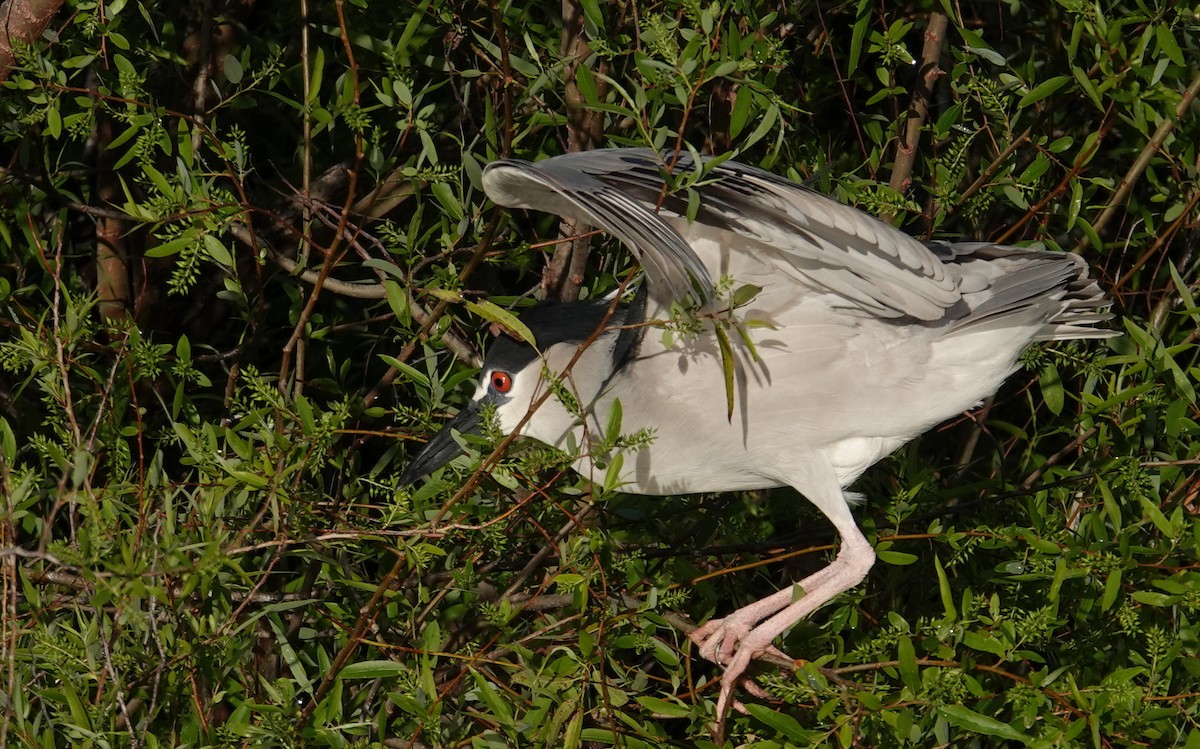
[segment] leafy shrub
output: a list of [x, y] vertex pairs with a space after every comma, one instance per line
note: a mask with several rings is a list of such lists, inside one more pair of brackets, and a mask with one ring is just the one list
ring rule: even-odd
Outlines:
[[[1197, 198], [1200, 7], [1170, 0], [977, 4], [664, 2], [628, 4], [516, 2], [94, 4], [72, 0], [33, 47], [18, 44], [0, 96], [4, 172], [0, 192], [0, 463], [5, 745], [710, 746], [718, 668], [690, 657], [685, 626], [773, 591], [824, 563], [837, 542], [827, 524], [791, 491], [655, 499], [595, 490], [537, 445], [506, 452], [488, 478], [475, 470], [492, 449], [484, 443], [427, 483], [405, 488], [397, 478], [421, 439], [466, 398], [489, 314], [539, 287], [558, 219], [497, 211], [479, 191], [480, 166], [499, 156], [535, 157], [574, 148], [638, 144], [728, 152], [902, 223], [908, 231], [1080, 250], [1114, 296], [1126, 335], [1109, 343], [1038, 348], [995, 400], [908, 445], [861, 480], [860, 520], [882, 559], [868, 581], [790, 632], [782, 646], [803, 663], [757, 671], [770, 696], [730, 719], [729, 741], [748, 746], [1200, 746], [1196, 462]], [[592, 297], [614, 290], [631, 262], [613, 243], [596, 240], [581, 292]], [[915, 102], [929, 105], [916, 141], [905, 131]], [[942, 75], [918, 64], [932, 48]]]

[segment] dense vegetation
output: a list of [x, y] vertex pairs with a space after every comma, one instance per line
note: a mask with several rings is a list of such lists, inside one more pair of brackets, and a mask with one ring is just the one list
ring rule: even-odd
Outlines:
[[[692, 657], [684, 629], [781, 587], [825, 562], [837, 541], [825, 521], [791, 491], [658, 499], [594, 490], [543, 448], [514, 445], [489, 475], [474, 475], [488, 444], [415, 488], [397, 480], [419, 443], [468, 397], [490, 316], [542, 287], [551, 296], [607, 294], [632, 266], [627, 255], [600, 237], [556, 244], [556, 218], [495, 209], [479, 191], [480, 166], [501, 155], [532, 158], [585, 148], [637, 144], [727, 152], [896, 221], [911, 233], [1035, 244], [1081, 252], [1114, 298], [1123, 338], [1032, 349], [1025, 369], [992, 401], [906, 447], [863, 477], [858, 515], [882, 560], [866, 582], [784, 638], [798, 668], [758, 667], [768, 695], [729, 720], [729, 745], [865, 747], [1200, 747], [1200, 491], [1196, 389], [1200, 219], [1200, 6], [1189, 0], [1008, 0], [1004, 2], [461, 0], [311, 2], [67, 0], [31, 46], [16, 41], [0, 92], [0, 642], [0, 746], [710, 746], [718, 668]], [[6, 24], [49, 2], [9, 0]]]

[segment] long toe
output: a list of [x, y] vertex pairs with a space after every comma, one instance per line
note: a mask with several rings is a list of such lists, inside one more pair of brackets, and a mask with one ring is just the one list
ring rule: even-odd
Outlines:
[[[745, 647], [739, 649], [726, 668], [721, 680], [721, 686], [717, 706], [717, 719], [713, 736], [723, 736], [724, 723], [730, 708], [738, 703], [733, 698], [734, 689], [740, 684], [748, 682], [744, 675], [753, 656]], [[754, 689], [761, 694], [762, 690], [755, 685]]]
[[[733, 658], [744, 648], [744, 642], [754, 628], [749, 624], [735, 621], [731, 622], [727, 620], [711, 621], [691, 633], [689, 637], [697, 646], [699, 655], [708, 661], [721, 665]], [[765, 647], [755, 648], [749, 655], [751, 659], [765, 654], [787, 660], [794, 660], [781, 650], [768, 643]]]
[[692, 632], [689, 637], [696, 645], [700, 656], [709, 661], [721, 665], [736, 651], [741, 640], [753, 630], [753, 623], [743, 621], [732, 615], [722, 619], [712, 620]]
[[725, 619], [710, 621], [690, 634], [690, 638], [696, 645], [700, 656], [711, 662], [721, 665], [737, 651], [740, 642], [752, 631], [752, 626], [735, 620], [731, 616]]

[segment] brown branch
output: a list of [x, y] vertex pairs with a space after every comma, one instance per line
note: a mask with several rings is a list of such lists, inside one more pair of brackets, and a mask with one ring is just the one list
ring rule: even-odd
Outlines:
[[[564, 95], [567, 112], [567, 152], [580, 152], [599, 146], [603, 138], [603, 114], [588, 109], [578, 85], [577, 72], [580, 66], [585, 64], [592, 51], [584, 33], [584, 12], [578, 0], [562, 0], [563, 25], [561, 51], [567, 62], [564, 72]], [[589, 251], [586, 224], [572, 219], [563, 219], [560, 225], [560, 237], [571, 240], [558, 245], [544, 273], [542, 282], [545, 298], [561, 301], [574, 301], [578, 299]], [[601, 77], [596, 79], [597, 95], [602, 97], [607, 89]], [[600, 61], [600, 73], [606, 65]]]
[[[114, 323], [128, 318], [133, 307], [133, 293], [131, 288], [126, 237], [129, 219], [123, 216], [98, 215], [95, 224], [96, 253], [95, 264], [99, 315], [107, 323]], [[108, 146], [115, 136], [116, 122], [101, 109], [94, 124], [96, 183], [95, 202], [102, 206], [118, 205], [121, 201], [122, 193], [118, 174], [112, 170], [113, 155]], [[90, 86], [99, 86], [98, 81], [93, 75]], [[52, 184], [54, 180], [46, 179], [47, 184]]]
[[[1118, 184], [1117, 188], [1099, 217], [1091, 226], [1098, 235], [1114, 215], [1117, 209], [1123, 204], [1132, 188], [1144, 171], [1155, 154], [1161, 147], [1178, 122], [1185, 114], [1200, 91], [1200, 72], [1197, 72], [1188, 88], [1184, 91], [1174, 110], [1174, 117], [1165, 117], [1147, 144], [1139, 154]], [[1088, 239], [1085, 235], [1077, 244], [1076, 251], [1083, 249], [1088, 244]]]
[[0, 6], [0, 82], [6, 80], [13, 69], [16, 61], [14, 46], [30, 45], [40, 36], [62, 5], [62, 0], [5, 0]]
[[[302, 373], [291, 373], [290, 366], [294, 352], [303, 335], [315, 310], [317, 300], [332, 267], [345, 251], [341, 247], [348, 224], [351, 210], [357, 199], [358, 177], [364, 157], [362, 132], [356, 132], [354, 136], [354, 161], [349, 173], [348, 191], [343, 205], [337, 230], [328, 248], [324, 250], [325, 257], [317, 280], [288, 341], [283, 347], [278, 380], [280, 391], [286, 391], [289, 377], [294, 380], [295, 392], [299, 394], [304, 385]], [[352, 101], [355, 107], [360, 106], [360, 87], [357, 65], [344, 14], [344, 0], [336, 0], [335, 4], [344, 53], [347, 59], [347, 67], [352, 85]]]
[[1027, 210], [1023, 216], [993, 241], [998, 244], [1006, 243], [1012, 238], [1035, 216], [1051, 201], [1064, 193], [1068, 188], [1069, 184], [1081, 174], [1093, 155], [1100, 147], [1114, 126], [1114, 116], [1115, 106], [1111, 105], [1106, 111], [1098, 130], [1096, 139], [1089, 147], [1081, 151], [1077, 156], [1071, 168], [1054, 189], [1047, 193], [1034, 205]]
[[[948, 24], [948, 16], [935, 10], [930, 15], [924, 37], [921, 63], [906, 119], [904, 136], [898, 141], [894, 164], [889, 184], [893, 190], [903, 193], [911, 183], [911, 177], [921, 132], [929, 112], [929, 103], [933, 95], [933, 88], [937, 78], [944, 72], [938, 67]], [[894, 217], [888, 212], [881, 217], [889, 221]]]

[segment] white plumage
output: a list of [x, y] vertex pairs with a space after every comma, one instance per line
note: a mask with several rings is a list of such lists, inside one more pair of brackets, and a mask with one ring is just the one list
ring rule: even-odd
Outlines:
[[[584, 446], [574, 466], [587, 477], [604, 477], [586, 448], [601, 434], [614, 401], [621, 402], [623, 433], [649, 428], [656, 436], [649, 446], [623, 456], [622, 491], [658, 495], [793, 486], [827, 516], [841, 535], [841, 549], [831, 565], [797, 584], [805, 594], [797, 600], [791, 588], [702, 626], [692, 636], [703, 656], [725, 666], [717, 715], [723, 716], [751, 658], [768, 650], [781, 632], [866, 576], [875, 554], [853, 521], [845, 488], [874, 463], [917, 435], [986, 398], [1016, 369], [1019, 355], [1032, 341], [1108, 337], [1117, 333], [1094, 326], [1110, 318], [1107, 302], [1078, 256], [977, 243], [922, 243], [866, 214], [760, 170], [732, 162], [709, 164], [642, 149], [608, 149], [555, 157], [541, 162], [501, 161], [489, 165], [482, 178], [488, 195], [500, 205], [548, 211], [587, 222], [620, 238], [639, 256], [648, 278], [642, 295], [633, 306], [592, 303], [541, 306], [523, 316], [542, 352], [503, 337], [488, 351], [477, 396], [409, 467], [412, 479], [449, 460], [457, 451], [448, 433], [475, 427], [482, 404], [494, 403], [502, 431], [513, 432], [548, 386], [542, 370], [560, 374], [611, 311], [604, 331], [580, 354], [562, 382], [586, 412], [584, 420], [550, 396], [525, 423], [522, 434], [559, 447]], [[721, 356], [715, 333], [678, 337], [666, 348], [657, 332], [641, 335], [643, 321], [666, 320], [672, 303], [690, 296], [702, 313], [720, 310], [712, 279], [724, 276], [762, 288], [752, 302], [734, 312], [735, 319], [767, 321], [772, 326], [749, 328], [759, 360], [731, 333], [736, 398], [732, 419], [727, 412]]]

